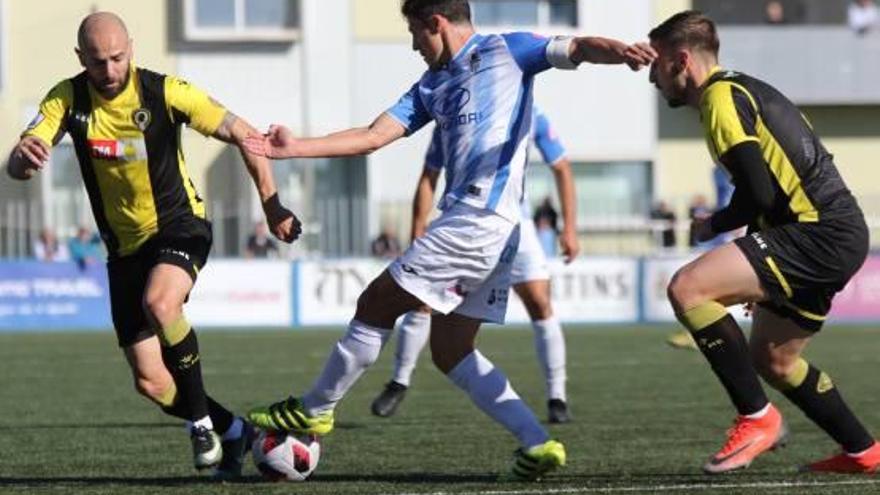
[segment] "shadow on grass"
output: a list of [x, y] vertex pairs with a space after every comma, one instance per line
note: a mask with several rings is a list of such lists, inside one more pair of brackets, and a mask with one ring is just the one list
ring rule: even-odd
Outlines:
[[[195, 485], [221, 485], [209, 477], [192, 475], [188, 476], [153, 477], [105, 476], [86, 477], [67, 476], [53, 477], [42, 476], [26, 477], [0, 477], [0, 487], [26, 488], [49, 487], [60, 485], [76, 485], [84, 487], [108, 485], [168, 487]], [[385, 483], [416, 484], [432, 483], [441, 484], [462, 484], [491, 483], [496, 478], [492, 475], [458, 475], [437, 473], [365, 474], [331, 474], [316, 476], [309, 480], [309, 484], [344, 483], [362, 482], [369, 483]], [[256, 475], [250, 475], [234, 481], [223, 483], [230, 485], [276, 483], [267, 481]]]
[[104, 423], [57, 423], [16, 425], [0, 424], [0, 431], [42, 430], [43, 429], [103, 429], [150, 428], [183, 428], [183, 423], [159, 422], [108, 422]]
[[32, 487], [50, 487], [56, 485], [80, 485], [84, 487], [90, 486], [107, 485], [146, 486], [161, 486], [168, 487], [192, 485], [198, 485], [217, 484], [208, 477], [192, 475], [192, 476], [160, 477], [150, 477], [140, 478], [125, 476], [107, 476], [85, 477], [66, 476], [58, 477], [44, 477], [40, 476], [30, 477], [0, 477], [0, 487], [17, 487], [21, 488]]

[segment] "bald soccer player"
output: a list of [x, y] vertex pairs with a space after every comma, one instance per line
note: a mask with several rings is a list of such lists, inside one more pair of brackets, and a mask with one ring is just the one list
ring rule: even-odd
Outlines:
[[[136, 391], [157, 404], [166, 413], [188, 421], [196, 469], [216, 468], [213, 474], [221, 480], [238, 476], [253, 433], [252, 428], [205, 393], [201, 370], [201, 359], [196, 335], [184, 315], [182, 307], [208, 257], [212, 241], [211, 225], [206, 219], [205, 204], [196, 191], [184, 163], [180, 139], [180, 127], [186, 125], [203, 134], [238, 146], [254, 128], [185, 80], [136, 67], [132, 62], [132, 41], [122, 20], [113, 13], [99, 12], [87, 16], [79, 26], [76, 52], [84, 71], [55, 85], [41, 103], [38, 113], [21, 136], [10, 157], [6, 170], [13, 179], [28, 180], [48, 164], [51, 149], [66, 132], [71, 136], [96, 222], [107, 249], [112, 317], [118, 341], [132, 370]], [[300, 234], [300, 222], [280, 204], [268, 159], [242, 151], [242, 156], [258, 190], [268, 225], [276, 237], [290, 243]]]

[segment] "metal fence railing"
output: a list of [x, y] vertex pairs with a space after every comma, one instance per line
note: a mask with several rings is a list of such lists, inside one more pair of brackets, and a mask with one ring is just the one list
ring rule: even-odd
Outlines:
[[[409, 241], [411, 206], [408, 201], [392, 202], [386, 201], [371, 205], [362, 198], [335, 197], [319, 199], [308, 211], [294, 209], [303, 222], [303, 232], [299, 241], [291, 245], [278, 243], [282, 259], [318, 256], [361, 256], [369, 254], [370, 240], [379, 232], [371, 232], [368, 216], [371, 212], [380, 219], [373, 225], [393, 231], [404, 247]], [[612, 216], [579, 218], [578, 228], [582, 253], [596, 255], [611, 254], [643, 256], [658, 253], [685, 253], [689, 251], [688, 238], [689, 221], [685, 201], [669, 201], [677, 215], [674, 221], [649, 219], [648, 215], [637, 217]], [[94, 225], [87, 203], [74, 201], [65, 208], [53, 208], [49, 212], [39, 201], [7, 200], [0, 198], [0, 259], [25, 259], [34, 257], [34, 244], [43, 228], [48, 228], [63, 242], [74, 236], [78, 226], [83, 225], [93, 229]], [[259, 213], [253, 214], [251, 205], [241, 202], [213, 201], [208, 203], [208, 215], [214, 226], [214, 244], [212, 255], [220, 257], [234, 257], [242, 255], [249, 235], [253, 232], [255, 223], [262, 219]], [[880, 249], [880, 198], [873, 200], [860, 199], [871, 233], [872, 248]], [[672, 246], [663, 246], [664, 231], [674, 232], [675, 242]]]

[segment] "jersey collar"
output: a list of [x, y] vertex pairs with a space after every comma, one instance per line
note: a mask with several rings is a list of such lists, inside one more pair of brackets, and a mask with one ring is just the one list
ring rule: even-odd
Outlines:
[[466, 42], [452, 58], [449, 63], [450, 66], [458, 63], [473, 46], [478, 42], [481, 37], [476, 33], [472, 33]]

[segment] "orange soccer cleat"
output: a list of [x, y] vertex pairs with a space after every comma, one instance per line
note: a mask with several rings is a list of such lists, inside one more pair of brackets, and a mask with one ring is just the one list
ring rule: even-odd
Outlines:
[[754, 419], [738, 415], [732, 428], [727, 431], [728, 439], [722, 449], [713, 456], [709, 460], [703, 467], [704, 472], [711, 474], [718, 474], [748, 467], [754, 459], [764, 452], [783, 446], [787, 435], [787, 431], [780, 413], [771, 403], [767, 412], [760, 418]]
[[841, 453], [825, 459], [815, 462], [803, 467], [803, 471], [809, 472], [832, 473], [859, 473], [872, 474], [877, 472], [880, 467], [880, 443], [876, 442], [871, 447], [862, 453], [854, 454]]

